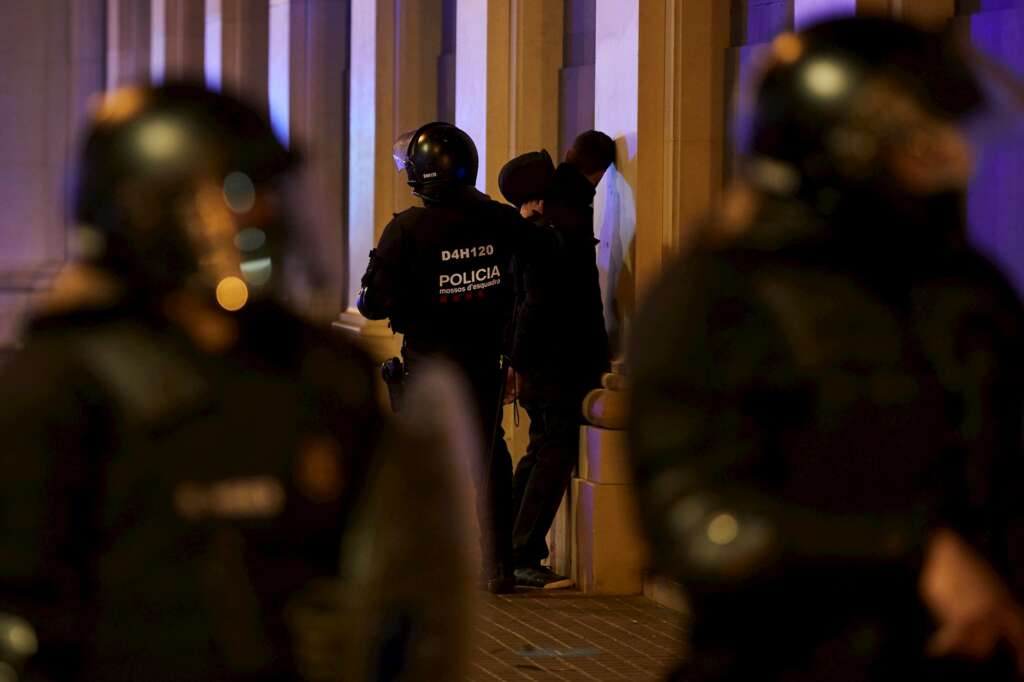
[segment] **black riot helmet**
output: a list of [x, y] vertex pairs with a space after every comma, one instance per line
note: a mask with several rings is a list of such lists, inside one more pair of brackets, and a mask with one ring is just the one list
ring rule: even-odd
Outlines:
[[422, 126], [414, 132], [403, 135], [396, 141], [394, 148], [394, 158], [399, 170], [405, 170], [414, 194], [428, 201], [436, 201], [452, 186], [472, 186], [476, 183], [479, 161], [477, 149], [470, 136], [456, 126], [442, 122], [433, 122]]
[[982, 89], [966, 51], [952, 33], [928, 31], [888, 19], [860, 17], [826, 21], [801, 32], [781, 34], [773, 43], [755, 95], [754, 110], [749, 124], [746, 172], [751, 183], [766, 191], [814, 199], [818, 193], [836, 193], [860, 185], [879, 173], [887, 146], [904, 139], [927, 119], [961, 124], [985, 105]]
[[280, 275], [289, 230], [279, 189], [297, 158], [278, 141], [265, 117], [257, 110], [228, 95], [212, 92], [198, 85], [180, 83], [151, 88], [128, 88], [106, 95], [97, 108], [87, 132], [78, 173], [76, 215], [84, 233], [83, 258], [128, 280], [137, 290], [160, 291], [182, 288], [209, 290], [228, 311], [241, 308], [249, 298], [269, 289], [271, 281]]

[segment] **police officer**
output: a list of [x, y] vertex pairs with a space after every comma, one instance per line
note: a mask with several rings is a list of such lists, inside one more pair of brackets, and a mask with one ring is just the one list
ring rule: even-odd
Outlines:
[[528, 153], [514, 159], [503, 167], [498, 183], [506, 199], [539, 224], [561, 235], [559, 248], [529, 261], [516, 261], [517, 300], [511, 359], [519, 379], [518, 394], [530, 418], [530, 444], [515, 469], [513, 488], [513, 550], [517, 583], [522, 586], [552, 589], [572, 585], [570, 578], [557, 574], [540, 562], [548, 556], [546, 537], [577, 462], [583, 399], [587, 392], [600, 385], [601, 375], [609, 369], [609, 352], [596, 261], [592, 205], [597, 183], [614, 160], [615, 144], [606, 134], [591, 130], [577, 137], [564, 163], [555, 168], [546, 151]]
[[[758, 88], [744, 173], [749, 186], [733, 195], [722, 214], [706, 225], [699, 244], [660, 279], [638, 317], [630, 356], [635, 379], [631, 435], [640, 504], [658, 566], [684, 583], [693, 604], [692, 654], [678, 676], [687, 680], [1016, 679], [1024, 661], [1024, 619], [996, 547], [1014, 544], [1004, 526], [1020, 524], [1019, 504], [998, 489], [1019, 489], [1021, 391], [994, 375], [1004, 369], [1021, 376], [994, 331], [1020, 343], [1020, 306], [1001, 277], [964, 243], [959, 204], [971, 173], [971, 146], [959, 124], [985, 109], [975, 67], [951, 36], [920, 31], [886, 19], [840, 19], [776, 38]], [[995, 413], [991, 400], [997, 396], [1010, 404]], [[964, 292], [981, 304], [970, 312]]]
[[438, 355], [456, 364], [467, 377], [475, 405], [477, 422], [484, 439], [479, 475], [484, 481], [479, 510], [487, 587], [494, 593], [515, 590], [511, 562], [511, 463], [499, 417], [502, 401], [505, 371], [501, 362], [512, 306], [509, 264], [514, 252], [527, 252], [542, 248], [545, 238], [510, 207], [493, 201], [475, 189], [479, 158], [471, 137], [451, 124], [434, 122], [398, 139], [395, 146], [395, 159], [422, 205], [394, 215], [371, 254], [357, 306], [367, 319], [389, 319], [392, 330], [404, 334], [403, 356], [407, 373], [414, 375], [425, 358]]
[[[171, 84], [157, 88], [121, 90], [106, 97], [90, 124], [80, 165], [77, 216], [83, 226], [82, 259], [66, 269], [30, 323], [27, 345], [5, 366], [0, 383], [0, 566], [0, 668], [32, 680], [269, 680], [336, 679], [346, 671], [336, 646], [354, 629], [342, 605], [357, 604], [344, 592], [339, 563], [352, 563], [342, 541], [354, 517], [373, 520], [373, 490], [392, 454], [418, 439], [383, 431], [384, 419], [374, 400], [372, 366], [359, 350], [302, 320], [279, 302], [288, 258], [302, 251], [300, 227], [290, 222], [290, 179], [297, 157], [278, 142], [264, 117], [237, 100], [191, 85]], [[452, 670], [453, 639], [424, 623], [423, 606], [406, 591], [394, 609], [360, 609], [377, 617], [357, 623], [369, 647], [353, 659], [374, 660], [368, 649], [387, 649], [390, 665], [417, 679], [441, 679]], [[441, 503], [416, 513], [450, 520]], [[458, 599], [451, 599], [448, 614], [460, 611]], [[464, 633], [465, 622], [455, 619], [455, 633]], [[417, 448], [438, 449], [420, 438]]]

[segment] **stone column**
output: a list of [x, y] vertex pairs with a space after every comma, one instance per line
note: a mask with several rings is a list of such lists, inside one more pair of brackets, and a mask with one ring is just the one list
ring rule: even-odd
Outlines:
[[221, 12], [221, 86], [239, 94], [254, 104], [266, 108], [268, 100], [269, 0], [220, 0]]
[[595, 237], [599, 239], [598, 260], [605, 317], [614, 351], [618, 352], [634, 307], [636, 204], [638, 137], [639, 62], [639, 0], [596, 0], [595, 127], [616, 140], [617, 162], [608, 171], [598, 186], [595, 201]]
[[[351, 7], [349, 130], [347, 250], [348, 264], [344, 304], [348, 307], [337, 324], [349, 333], [374, 337], [385, 344], [389, 337], [386, 325], [366, 321], [354, 307], [356, 294], [369, 251], [376, 245], [378, 226], [390, 215], [392, 183], [389, 174], [394, 168], [391, 159], [391, 147], [394, 137], [391, 119], [392, 101], [391, 83], [394, 60], [393, 25], [393, 3], [386, 0], [352, 0]], [[388, 348], [378, 349], [378, 355], [386, 355]]]
[[548, 150], [557, 163], [559, 159], [559, 126], [560, 74], [563, 63], [563, 3], [544, 0], [516, 0], [511, 4], [513, 37], [511, 43], [512, 77], [511, 81], [513, 114], [510, 123], [512, 156], [544, 148]]
[[472, 137], [480, 153], [480, 171], [476, 186], [498, 200], [497, 176], [501, 168], [512, 156], [545, 147], [557, 158], [558, 151], [559, 72], [561, 68], [563, 40], [562, 3], [543, 0], [459, 0], [456, 13], [457, 29], [456, 66], [456, 124]]
[[638, 106], [639, 127], [644, 133], [638, 137], [638, 176], [641, 198], [637, 203], [636, 265], [637, 290], [641, 292], [662, 267], [663, 261], [685, 244], [695, 223], [717, 203], [724, 180], [726, 101], [726, 59], [730, 30], [729, 4], [711, 0], [691, 0], [681, 3], [670, 0], [654, 0], [641, 3], [639, 69], [644, 75], [646, 87], [641, 90]]
[[502, 165], [513, 155], [511, 97], [512, 76], [511, 72], [512, 0], [458, 0], [456, 15], [457, 26], [456, 69], [456, 124], [470, 135], [476, 143], [480, 157], [480, 170], [477, 181], [477, 188], [494, 196], [500, 196], [497, 187], [497, 176]]
[[204, 63], [205, 7], [203, 0], [151, 0], [150, 11], [151, 26], [150, 41], [150, 78], [153, 83], [158, 83], [168, 79], [202, 79]]
[[152, 33], [151, 10], [151, 3], [138, 0], [107, 0], [106, 9], [106, 51], [107, 55], [106, 68], [106, 85], [108, 89], [148, 82], [150, 74], [150, 60], [151, 54], [150, 41]]
[[[1024, 134], [1019, 123], [1011, 127], [1007, 119], [1002, 126], [1006, 129], [995, 144], [989, 144], [979, 159], [978, 168], [970, 188], [968, 200], [968, 220], [972, 242], [1000, 266], [1020, 294], [1024, 294], [1024, 240], [1020, 227], [1020, 217], [1024, 212], [1024, 194], [1019, 190], [1024, 184]], [[965, 6], [959, 10], [958, 27], [963, 29], [977, 49], [1017, 74], [1024, 73], [1024, 5], [1017, 3], [984, 2], [980, 3], [960, 3]]]
[[[163, 75], [164, 79], [201, 79], [204, 71], [205, 29], [205, 8], [203, 0], [162, 0], [164, 12]], [[158, 0], [154, 0], [154, 11]]]
[[[595, 235], [599, 238], [598, 261], [606, 320], [614, 345], [622, 338], [633, 306], [638, 163], [640, 16], [640, 0], [596, 0], [595, 127], [616, 139], [617, 159], [599, 184], [595, 201]], [[572, 523], [575, 546], [573, 568], [577, 584], [585, 593], [630, 594], [642, 591], [642, 574], [645, 552], [636, 521], [634, 493], [628, 478], [628, 455], [625, 448], [623, 394], [606, 388], [591, 392], [582, 409], [592, 425], [581, 428], [581, 452], [579, 470], [572, 484]], [[621, 361], [614, 374], [606, 376], [606, 382], [620, 382]], [[657, 81], [645, 81], [645, 88], [663, 86]]]
[[367, 262], [367, 255], [378, 239], [381, 231], [393, 214], [416, 203], [402, 174], [398, 172], [392, 159], [392, 144], [400, 134], [436, 119], [438, 114], [438, 59], [441, 54], [442, 0], [353, 0], [352, 25], [350, 128], [349, 248], [350, 265], [346, 303], [351, 307]]
[[436, 119], [438, 115], [438, 60], [441, 54], [442, 0], [352, 0], [349, 126], [347, 283], [344, 303], [347, 307], [338, 324], [344, 330], [365, 337], [374, 352], [383, 357], [396, 354], [401, 340], [392, 334], [384, 322], [367, 322], [354, 308], [356, 293], [367, 264], [368, 253], [375, 245], [383, 228], [395, 213], [415, 203], [403, 175], [398, 172], [392, 158], [393, 141], [404, 132]]
[[595, 34], [596, 8], [594, 0], [570, 0], [564, 5], [563, 28], [563, 66], [560, 73], [561, 99], [559, 157], [563, 158], [578, 134], [594, 127], [594, 78], [596, 57], [595, 50]]
[[828, 17], [858, 14], [873, 15], [884, 15], [928, 25], [938, 25], [952, 18], [956, 10], [956, 0], [793, 0], [794, 20], [795, 26], [798, 30], [818, 20]]
[[103, 48], [104, 0], [40, 0], [30, 3], [0, 3], [0, 42], [5, 56], [0, 65], [0, 107], [6, 117], [0, 132], [0, 203], [5, 207], [0, 219], [0, 349], [9, 347], [16, 339], [23, 312], [32, 294], [46, 288], [69, 254], [68, 243], [73, 222], [71, 171], [77, 159], [82, 129], [87, 117], [87, 101], [103, 89], [104, 53]]
[[798, 30], [825, 18], [855, 14], [858, 10], [858, 5], [885, 3], [889, 0], [793, 0], [794, 27]]
[[893, 17], [919, 23], [926, 26], [940, 26], [952, 19], [956, 13], [956, 0], [891, 0]]
[[[401, 133], [415, 129], [424, 124], [438, 120], [438, 65], [442, 52], [442, 20], [443, 4], [441, 0], [399, 0], [395, 5], [395, 62], [392, 88], [394, 92], [392, 128], [394, 133], [391, 142]], [[411, 193], [404, 173], [395, 172], [395, 165], [391, 163], [388, 171], [392, 186], [391, 191], [392, 211], [397, 212], [421, 203]], [[391, 144], [385, 161], [391, 161]], [[377, 226], [377, 234], [383, 228], [382, 224]]]
[[[324, 300], [315, 301], [317, 312], [335, 320], [344, 303], [346, 255], [345, 243], [347, 166], [345, 162], [348, 139], [347, 94], [349, 23], [349, 0], [291, 0], [285, 4], [287, 17], [276, 0], [271, 18], [287, 19], [286, 32], [289, 60], [283, 67], [286, 83], [280, 84], [275, 78], [271, 92], [272, 115], [277, 111], [276, 99], [283, 96], [287, 105], [283, 122], [281, 113], [274, 117], [277, 126], [287, 124], [286, 136], [304, 155], [304, 189], [309, 193], [307, 221], [311, 224], [318, 250], [314, 255], [327, 278]], [[273, 64], [272, 69], [283, 69], [281, 64]], [[275, 90], [280, 87], [287, 89], [283, 94]], [[272, 35], [279, 29], [272, 23]]]
[[222, 0], [204, 0], [204, 75], [206, 87], [216, 90], [220, 89], [222, 78], [222, 53], [223, 31]]

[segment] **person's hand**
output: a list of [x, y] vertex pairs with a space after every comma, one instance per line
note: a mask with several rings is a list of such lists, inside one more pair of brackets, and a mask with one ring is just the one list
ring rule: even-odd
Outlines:
[[940, 530], [933, 534], [926, 549], [919, 585], [921, 598], [937, 620], [938, 628], [928, 645], [928, 653], [935, 657], [956, 656], [977, 660], [989, 658], [1000, 642], [1006, 642], [1015, 655], [1019, 671], [1024, 675], [1024, 614], [1001, 579], [987, 562], [957, 534], [949, 530]]
[[542, 199], [524, 202], [520, 207], [520, 213], [522, 217], [529, 220], [533, 219], [537, 215], [543, 215], [544, 209], [544, 200]]
[[511, 366], [507, 370], [503, 400], [504, 405], [512, 404], [518, 395], [520, 386], [520, 377]]

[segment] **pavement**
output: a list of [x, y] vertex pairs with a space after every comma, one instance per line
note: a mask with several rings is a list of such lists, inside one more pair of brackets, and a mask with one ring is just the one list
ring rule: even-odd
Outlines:
[[643, 596], [619, 597], [586, 596], [576, 591], [519, 590], [515, 595], [486, 595], [480, 608], [469, 679], [475, 682], [538, 680], [600, 681], [621, 680], [640, 682], [662, 680], [681, 658], [685, 633], [682, 614], [659, 605]]

